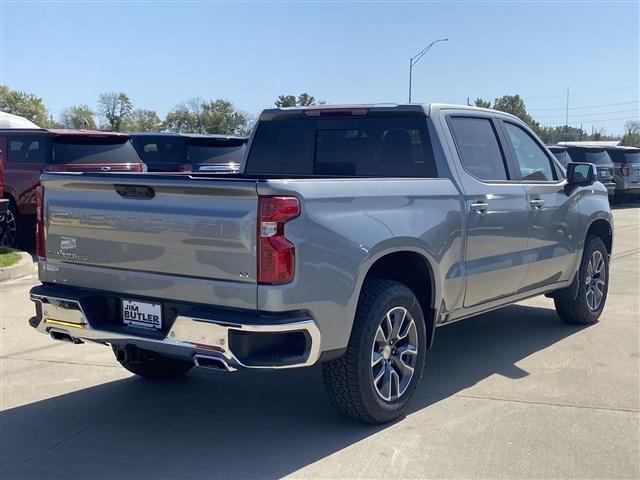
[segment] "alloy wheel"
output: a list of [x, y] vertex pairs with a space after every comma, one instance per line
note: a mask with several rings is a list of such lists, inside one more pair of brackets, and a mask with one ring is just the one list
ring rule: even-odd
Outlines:
[[17, 237], [17, 227], [16, 220], [11, 209], [7, 209], [6, 213], [4, 215], [0, 215], [0, 246], [9, 247], [15, 246]]
[[597, 311], [600, 307], [604, 298], [606, 275], [604, 258], [602, 254], [599, 250], [595, 250], [592, 255], [587, 266], [586, 283], [586, 297], [587, 305], [591, 311]]
[[413, 377], [417, 359], [418, 349], [418, 335], [415, 322], [409, 311], [403, 307], [394, 307], [387, 312], [379, 325], [372, 345], [371, 362], [371, 370], [374, 389], [383, 400], [390, 402], [399, 399], [407, 389]]

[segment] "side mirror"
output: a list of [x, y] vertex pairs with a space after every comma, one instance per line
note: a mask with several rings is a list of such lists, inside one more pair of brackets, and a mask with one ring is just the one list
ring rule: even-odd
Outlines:
[[590, 163], [574, 162], [567, 163], [566, 172], [566, 177], [569, 184], [579, 186], [592, 185], [597, 179], [597, 171], [595, 165]]

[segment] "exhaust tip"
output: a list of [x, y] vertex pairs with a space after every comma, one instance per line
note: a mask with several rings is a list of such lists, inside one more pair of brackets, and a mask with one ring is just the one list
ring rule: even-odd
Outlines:
[[195, 366], [199, 367], [213, 370], [230, 372], [235, 370], [234, 368], [230, 367], [226, 361], [219, 357], [210, 356], [202, 355], [194, 355], [194, 362]]
[[49, 332], [51, 338], [55, 340], [69, 342], [75, 344], [79, 344], [83, 343], [82, 340], [74, 338], [67, 332], [54, 329], [50, 329]]

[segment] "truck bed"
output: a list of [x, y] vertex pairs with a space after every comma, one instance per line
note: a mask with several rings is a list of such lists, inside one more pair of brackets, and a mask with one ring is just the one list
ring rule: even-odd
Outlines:
[[47, 262], [43, 269], [43, 281], [108, 290], [138, 295], [174, 298], [198, 302], [204, 301], [230, 307], [256, 308], [256, 224], [257, 196], [255, 179], [191, 177], [183, 175], [154, 175], [44, 174]]

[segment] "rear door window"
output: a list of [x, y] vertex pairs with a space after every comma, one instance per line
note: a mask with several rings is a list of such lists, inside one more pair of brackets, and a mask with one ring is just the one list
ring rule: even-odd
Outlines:
[[140, 157], [145, 163], [149, 164], [169, 162], [182, 163], [186, 162], [186, 142], [183, 138], [160, 137], [152, 137], [142, 136], [131, 140]]
[[567, 164], [571, 162], [571, 158], [567, 152], [568, 151], [561, 150], [557, 151], [552, 151], [553, 154], [562, 166], [566, 168]]
[[454, 139], [465, 170], [473, 176], [481, 180], [491, 181], [508, 180], [508, 175], [504, 156], [495, 130], [491, 119], [471, 117], [450, 117], [449, 120]]
[[7, 157], [9, 162], [19, 164], [42, 164], [46, 163], [48, 148], [48, 143], [46, 138], [42, 136], [26, 136], [20, 136], [10, 137], [8, 141], [8, 153]]
[[626, 152], [624, 157], [625, 159], [625, 163], [634, 164], [640, 164], [640, 151], [636, 151], [638, 152]]
[[534, 140], [532, 136], [521, 127], [509, 122], [503, 123], [515, 155], [516, 162], [520, 171], [521, 179], [528, 181], [551, 181], [555, 180], [555, 176], [550, 157], [545, 152], [539, 144]]
[[127, 138], [115, 137], [94, 137], [72, 136], [61, 136], [55, 138], [52, 145], [52, 164], [95, 164], [140, 163], [140, 160], [134, 148]]
[[350, 118], [312, 118], [263, 121], [258, 127], [247, 162], [247, 173], [316, 175], [321, 176], [402, 177], [432, 178], [437, 176], [434, 157], [424, 117], [374, 117]]
[[242, 159], [245, 149], [245, 142], [241, 140], [235, 140], [220, 142], [213, 142], [206, 140], [195, 139], [190, 141], [187, 147], [187, 152], [189, 163], [194, 164], [223, 165], [231, 163], [239, 163]]
[[612, 162], [611, 158], [605, 150], [587, 150], [585, 153], [585, 162], [592, 163], [598, 165], [610, 165]]

